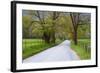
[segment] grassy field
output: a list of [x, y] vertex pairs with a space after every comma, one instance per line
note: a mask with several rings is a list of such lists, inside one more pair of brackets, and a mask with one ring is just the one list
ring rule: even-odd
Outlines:
[[40, 52], [54, 46], [55, 45], [57, 44], [46, 44], [43, 40], [39, 39], [23, 39], [22, 44], [23, 52], [22, 50], [22, 55], [23, 59], [27, 58]]
[[90, 46], [90, 40], [88, 39], [79, 39], [78, 41], [78, 45], [74, 45], [73, 41], [71, 44], [71, 48], [75, 51], [76, 51], [76, 53], [81, 57], [79, 58], [83, 60], [87, 59], [91, 59], [91, 46], [90, 48], [91, 44]]

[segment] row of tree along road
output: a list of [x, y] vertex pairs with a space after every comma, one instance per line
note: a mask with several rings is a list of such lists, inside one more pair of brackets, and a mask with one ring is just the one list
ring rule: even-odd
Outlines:
[[90, 13], [86, 13], [70, 12], [65, 12], [49, 11], [41, 11], [27, 10], [23, 10], [23, 19], [22, 17], [23, 23], [23, 38], [37, 38], [35, 39], [39, 38], [43, 39], [46, 43], [55, 43], [57, 39], [63, 40], [68, 39], [73, 40], [75, 45], [77, 45], [77, 40], [79, 39], [86, 38], [90, 38], [90, 21], [91, 15]]

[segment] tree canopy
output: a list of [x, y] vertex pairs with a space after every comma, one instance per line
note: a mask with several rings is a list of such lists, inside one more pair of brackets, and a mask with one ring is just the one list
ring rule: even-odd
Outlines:
[[23, 38], [39, 38], [43, 39], [46, 43], [55, 43], [55, 42], [57, 39], [62, 40], [69, 39], [74, 41], [77, 46], [77, 39], [82, 38], [90, 38], [90, 23], [91, 19], [90, 21], [91, 14], [89, 13], [81, 13], [75, 12], [77, 13], [73, 12], [66, 12], [50, 11], [45, 11], [29, 10], [23, 10], [22, 17], [23, 34]]

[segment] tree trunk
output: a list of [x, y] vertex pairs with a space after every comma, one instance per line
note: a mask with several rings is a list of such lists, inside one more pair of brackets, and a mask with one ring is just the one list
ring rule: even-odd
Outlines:
[[77, 31], [78, 30], [74, 31], [73, 36], [74, 34], [73, 38], [74, 44], [77, 45]]
[[55, 43], [56, 38], [55, 37], [55, 32], [54, 30], [51, 34], [51, 43]]
[[43, 34], [43, 40], [46, 41], [44, 42], [49, 44], [50, 42], [50, 34], [47, 34], [45, 31]]
[[29, 38], [32, 38], [32, 24], [29, 29]]
[[81, 14], [77, 13], [70, 13], [70, 16], [72, 21], [72, 25], [73, 27], [72, 26], [73, 30], [73, 40], [75, 45], [77, 45], [78, 41], [77, 43], [77, 33], [79, 20], [79, 15]]

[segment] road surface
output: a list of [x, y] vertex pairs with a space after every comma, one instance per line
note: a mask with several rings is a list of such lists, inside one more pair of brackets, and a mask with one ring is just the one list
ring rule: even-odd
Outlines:
[[22, 61], [25, 63], [34, 62], [49, 62], [54, 61], [52, 62], [57, 61], [66, 61], [75, 60], [79, 60], [79, 56], [70, 48], [70, 41], [69, 40], [65, 40], [65, 41], [58, 45], [48, 49], [42, 52], [28, 58]]

